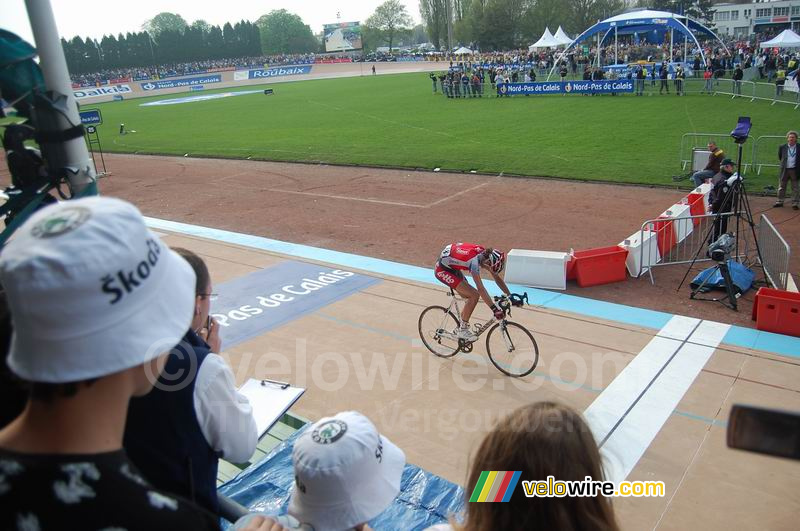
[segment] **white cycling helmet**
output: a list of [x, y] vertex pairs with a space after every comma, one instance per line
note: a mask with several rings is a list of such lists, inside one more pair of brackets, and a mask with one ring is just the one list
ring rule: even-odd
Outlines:
[[505, 263], [505, 255], [503, 252], [496, 249], [493, 249], [490, 253], [487, 260], [491, 270], [496, 274], [501, 273], [504, 267]]

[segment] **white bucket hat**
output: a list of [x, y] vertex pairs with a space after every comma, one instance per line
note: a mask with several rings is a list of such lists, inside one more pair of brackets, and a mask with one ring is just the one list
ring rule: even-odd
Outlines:
[[322, 419], [311, 426], [296, 440], [293, 451], [295, 485], [290, 498], [289, 513], [303, 524], [311, 525], [315, 531], [344, 531], [366, 522], [379, 515], [399, 493], [401, 476], [405, 463], [405, 454], [388, 439], [380, 435], [370, 420], [358, 412], [350, 411]]
[[112, 198], [93, 197], [55, 204], [39, 211], [23, 224], [0, 254], [0, 280], [6, 290], [14, 328], [8, 361], [10, 369], [22, 379], [33, 382], [64, 383], [100, 377], [140, 365], [166, 352], [180, 341], [190, 327], [195, 299], [195, 274], [186, 261], [167, 247], [146, 227], [140, 212], [131, 204]]

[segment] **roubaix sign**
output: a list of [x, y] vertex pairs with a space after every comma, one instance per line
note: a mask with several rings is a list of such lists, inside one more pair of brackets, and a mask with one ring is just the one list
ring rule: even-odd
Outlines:
[[141, 88], [145, 91], [191, 86], [213, 83], [218, 83], [222, 81], [220, 74], [202, 77], [188, 78], [183, 79], [165, 80], [150, 81], [141, 83]]
[[278, 77], [283, 76], [300, 75], [309, 74], [311, 71], [311, 65], [300, 65], [302, 66], [276, 67], [266, 69], [250, 70], [248, 73], [248, 79], [254, 79]]
[[76, 99], [82, 99], [92, 97], [127, 94], [132, 92], [131, 86], [124, 84], [122, 85], [117, 85], [105, 87], [99, 87], [75, 90], [73, 92]]
[[560, 94], [591, 94], [618, 93], [633, 92], [633, 80], [602, 80], [600, 81], [578, 81], [556, 82], [522, 83], [506, 83], [498, 85], [498, 93], [502, 95], [520, 95], [524, 94], [531, 95]]

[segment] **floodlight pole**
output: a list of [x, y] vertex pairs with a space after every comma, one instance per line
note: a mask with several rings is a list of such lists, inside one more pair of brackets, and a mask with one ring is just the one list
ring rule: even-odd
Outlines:
[[684, 63], [687, 63], [688, 61], [688, 38], [689, 37], [685, 36], [684, 51]]
[[670, 28], [670, 52], [669, 63], [673, 63], [674, 53], [674, 28]]
[[447, 31], [448, 45], [448, 52], [452, 53], [453, 49], [453, 24], [452, 26], [453, 19], [452, 4], [452, 0], [446, 0]]
[[53, 100], [53, 105], [57, 110], [37, 106], [36, 113], [37, 126], [45, 137], [51, 136], [40, 141], [40, 146], [49, 169], [54, 175], [64, 175], [68, 180], [73, 194], [83, 193], [89, 187], [96, 187], [96, 171], [82, 134], [76, 137], [65, 140], [56, 138], [65, 132], [74, 131], [81, 123], [77, 102], [74, 96], [52, 9], [49, 0], [26, 0], [26, 5], [39, 57], [46, 89]]

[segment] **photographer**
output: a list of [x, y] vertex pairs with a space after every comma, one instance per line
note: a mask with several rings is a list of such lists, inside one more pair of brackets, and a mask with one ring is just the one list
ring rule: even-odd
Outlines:
[[712, 179], [712, 189], [709, 194], [710, 210], [712, 214], [723, 214], [714, 221], [714, 228], [709, 243], [715, 242], [721, 235], [727, 232], [728, 213], [732, 212], [735, 201], [735, 193], [730, 192], [735, 181], [730, 178], [733, 177], [736, 164], [731, 159], [727, 158], [722, 161], [720, 170]]

